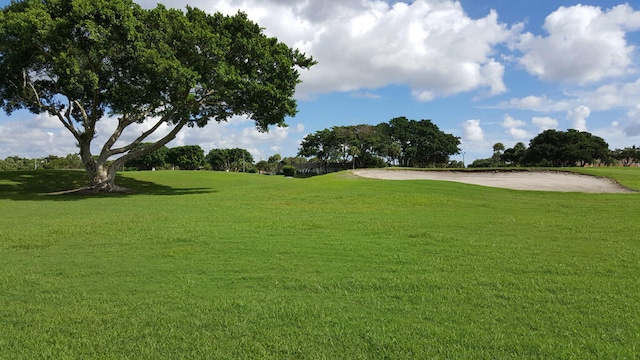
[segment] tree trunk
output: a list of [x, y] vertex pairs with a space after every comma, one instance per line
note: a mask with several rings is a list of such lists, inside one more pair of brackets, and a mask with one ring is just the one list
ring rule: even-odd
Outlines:
[[129, 192], [132, 190], [116, 185], [115, 183], [115, 179], [117, 172], [117, 168], [113, 166], [109, 167], [105, 164], [96, 164], [95, 167], [85, 169], [90, 179], [90, 191], [96, 193], [122, 193]]
[[[187, 121], [181, 121], [166, 135], [161, 139], [150, 146], [146, 147], [142, 150], [132, 151], [134, 145], [140, 143], [166, 120], [163, 118], [157, 122], [155, 126], [151, 129], [143, 134], [128, 146], [118, 149], [112, 150], [111, 147], [119, 137], [126, 126], [121, 124], [114, 132], [111, 139], [104, 146], [99, 156], [94, 159], [90, 149], [91, 141], [92, 137], [87, 136], [79, 137], [75, 137], [79, 140], [80, 155], [90, 182], [90, 191], [96, 193], [117, 193], [130, 192], [131, 190], [114, 184], [118, 168], [122, 166], [128, 161], [156, 150], [175, 138], [176, 134], [186, 125]], [[112, 162], [111, 165], [107, 165], [108, 158], [113, 155], [125, 153], [125, 154]]]
[[85, 170], [89, 180], [89, 191], [96, 193], [103, 193], [126, 192], [131, 190], [115, 185], [115, 177], [117, 172], [117, 168], [107, 166], [106, 161], [99, 158], [96, 161], [91, 154], [89, 144], [82, 144], [80, 147], [80, 153], [82, 161], [85, 167]]

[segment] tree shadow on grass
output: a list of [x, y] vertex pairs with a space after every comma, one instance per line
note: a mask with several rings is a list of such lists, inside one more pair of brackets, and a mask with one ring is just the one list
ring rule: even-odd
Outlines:
[[179, 195], [212, 193], [216, 191], [208, 188], [176, 188], [151, 182], [137, 180], [127, 177], [117, 176], [115, 183], [132, 191], [125, 193], [93, 194], [78, 190], [87, 187], [88, 182], [84, 171], [68, 170], [38, 170], [36, 171], [0, 171], [0, 199], [19, 200], [42, 200], [71, 201], [99, 197], [129, 197], [139, 195]]

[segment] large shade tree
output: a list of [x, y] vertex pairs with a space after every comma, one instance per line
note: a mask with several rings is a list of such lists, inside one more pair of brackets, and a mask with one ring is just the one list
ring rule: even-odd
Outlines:
[[206, 155], [206, 160], [214, 171], [231, 171], [236, 172], [245, 171], [253, 165], [253, 157], [247, 149], [235, 148], [230, 149], [213, 149]]
[[459, 153], [460, 138], [442, 131], [430, 120], [411, 120], [404, 117], [398, 117], [390, 120], [388, 124], [380, 124], [387, 136], [389, 140], [387, 147], [389, 154], [395, 155], [400, 166], [415, 167], [424, 167], [438, 165], [447, 164], [450, 156]]
[[[74, 137], [93, 189], [97, 191], [112, 191], [121, 189], [114, 184], [117, 169], [126, 162], [149, 153], [167, 144], [186, 126], [204, 126], [210, 121], [225, 121], [236, 114], [252, 118], [259, 130], [267, 131], [270, 125], [285, 126], [284, 117], [296, 115], [296, 103], [293, 96], [299, 78], [299, 70], [314, 65], [313, 59], [273, 38], [265, 36], [258, 25], [250, 21], [243, 12], [230, 17], [219, 13], [209, 14], [192, 7], [182, 11], [158, 6], [154, 9], [144, 9], [130, 0], [24, 0], [13, 2], [0, 11], [0, 106], [9, 114], [18, 109], [26, 109], [37, 114], [46, 113], [58, 119]], [[108, 117], [117, 118], [117, 125], [102, 144], [94, 144], [97, 135], [97, 124]], [[121, 135], [128, 127], [141, 123], [149, 124], [132, 142], [124, 143]], [[138, 146], [153, 136], [161, 137], [150, 146]], [[164, 127], [169, 128], [158, 136], [156, 132]]]
[[529, 147], [524, 155], [523, 160], [525, 164], [530, 165], [552, 166], [559, 167], [582, 166], [599, 161], [606, 161], [610, 154], [609, 147], [605, 140], [588, 132], [571, 129], [564, 131], [550, 129], [544, 131], [531, 140]]
[[306, 157], [316, 157], [321, 163], [334, 162], [340, 162], [345, 163], [350, 157], [355, 167], [380, 166], [383, 162], [382, 158], [387, 158], [392, 163], [410, 167], [422, 167], [444, 165], [448, 163], [450, 155], [459, 153], [460, 138], [442, 131], [430, 120], [410, 120], [404, 117], [390, 119], [389, 123], [381, 123], [375, 126], [370, 125], [338, 126], [316, 132], [305, 137], [301, 143], [298, 155]]

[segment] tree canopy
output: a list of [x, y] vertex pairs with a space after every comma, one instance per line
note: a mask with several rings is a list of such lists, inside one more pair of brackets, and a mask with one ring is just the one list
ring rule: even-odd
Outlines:
[[612, 153], [612, 157], [620, 161], [623, 166], [627, 167], [636, 164], [640, 163], [640, 148], [634, 145], [631, 147], [627, 147], [623, 149], [615, 149]]
[[[124, 167], [134, 167], [140, 170], [146, 170], [159, 169], [163, 168], [167, 166], [168, 156], [170, 150], [167, 146], [162, 146], [156, 150], [131, 160], [126, 163]], [[142, 143], [135, 147], [140, 148], [148, 146], [153, 146], [153, 143]]]
[[[37, 114], [46, 113], [60, 121], [76, 140], [81, 158], [95, 191], [118, 189], [114, 183], [116, 170], [126, 162], [159, 149], [173, 139], [184, 126], [204, 126], [210, 121], [224, 121], [235, 115], [243, 115], [253, 119], [258, 129], [266, 131], [270, 125], [285, 126], [284, 117], [296, 115], [296, 103], [293, 96], [299, 78], [299, 69], [310, 68], [314, 63], [313, 59], [273, 38], [265, 36], [262, 29], [241, 13], [228, 17], [219, 13], [209, 14], [190, 6], [184, 12], [159, 5], [147, 11], [130, 0], [24, 0], [13, 2], [0, 11], [0, 107], [9, 114], [18, 109], [26, 109]], [[103, 144], [94, 144], [97, 134], [97, 123], [109, 116], [117, 119], [115, 128]], [[121, 137], [126, 128], [138, 123], [147, 123], [146, 130], [126, 144]], [[170, 129], [150, 146], [138, 146], [166, 124]]]
[[448, 164], [450, 155], [459, 153], [460, 138], [443, 132], [429, 120], [410, 120], [404, 117], [400, 117], [377, 125], [338, 126], [318, 131], [303, 138], [298, 155], [308, 157], [314, 157], [321, 162], [329, 162], [342, 163], [352, 162], [354, 167], [375, 167], [384, 165], [384, 158], [390, 163], [402, 166], [415, 167], [440, 166]]
[[205, 166], [205, 157], [204, 150], [198, 145], [188, 145], [171, 148], [167, 151], [167, 162], [173, 166], [183, 170], [198, 170]]
[[565, 166], [583, 166], [598, 160], [606, 160], [610, 155], [609, 147], [605, 140], [588, 132], [571, 129], [567, 131], [561, 131], [550, 129], [544, 131], [531, 140], [529, 147], [524, 156], [524, 163], [530, 165], [554, 166], [558, 167]]
[[612, 153], [605, 140], [588, 132], [571, 129], [564, 131], [550, 129], [542, 132], [531, 140], [528, 149], [522, 142], [518, 142], [513, 148], [505, 148], [502, 143], [496, 143], [493, 147], [494, 155], [488, 159], [479, 159], [473, 162], [469, 167], [488, 167], [511, 166], [544, 166], [561, 167], [584, 166], [588, 164], [599, 163], [610, 164], [613, 158], [623, 159], [634, 153], [620, 150]]
[[405, 117], [398, 117], [389, 121], [388, 125], [384, 124], [379, 125], [384, 129], [389, 141], [385, 150], [386, 155], [392, 157], [390, 154], [397, 154], [397, 159], [400, 166], [417, 167], [423, 167], [432, 166], [440, 164], [447, 164], [450, 156], [459, 153], [460, 138], [443, 132], [430, 120], [410, 120]]
[[250, 152], [245, 149], [237, 148], [230, 149], [213, 149], [207, 154], [206, 159], [207, 163], [210, 165], [212, 170], [237, 172], [244, 171], [253, 166], [254, 159]]

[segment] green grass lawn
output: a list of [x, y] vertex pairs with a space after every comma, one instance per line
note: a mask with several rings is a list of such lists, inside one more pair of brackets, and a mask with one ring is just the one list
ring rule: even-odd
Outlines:
[[[140, 190], [135, 194], [111, 196], [49, 195], [45, 193], [77, 187], [85, 179], [82, 172], [0, 172], [0, 359], [177, 358], [371, 359], [376, 358], [521, 359], [640, 359], [640, 194], [590, 194], [517, 191], [438, 181], [388, 181], [364, 179], [341, 173], [306, 179], [214, 172], [124, 172], [118, 184]], [[640, 190], [640, 169], [587, 169], [596, 175], [613, 177], [626, 185]]]

